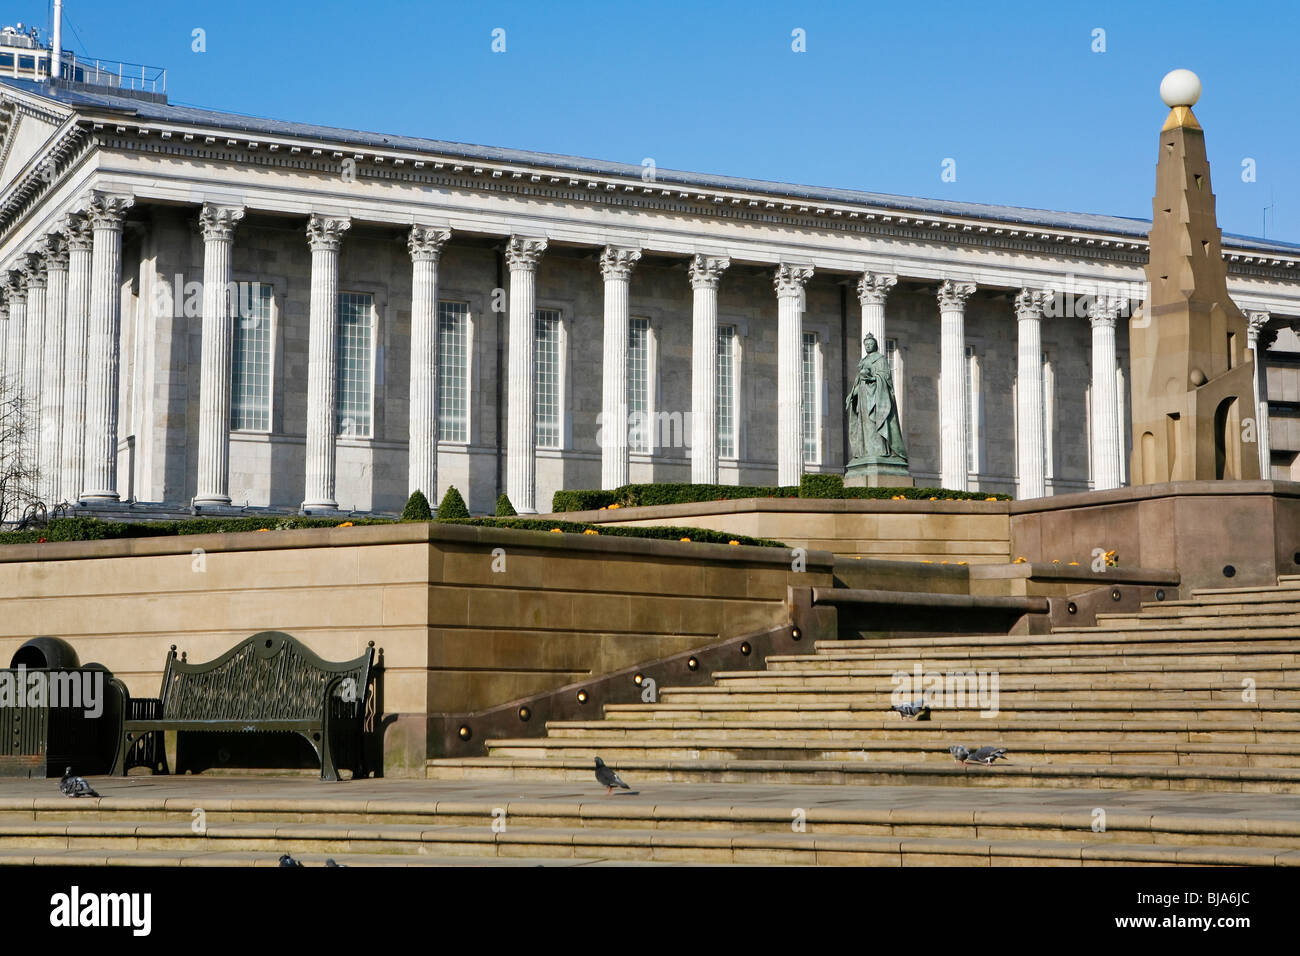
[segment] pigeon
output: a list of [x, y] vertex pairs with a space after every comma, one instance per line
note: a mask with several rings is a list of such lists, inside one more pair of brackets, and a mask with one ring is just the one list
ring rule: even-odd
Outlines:
[[961, 745], [955, 745], [949, 748], [949, 752], [957, 762], [965, 764], [970, 755], [970, 751], [965, 747]]
[[342, 865], [337, 863], [333, 858], [328, 858], [325, 864], [325, 867], [330, 868], [347, 868], [346, 865]]
[[918, 720], [930, 720], [930, 707], [924, 703], [923, 699], [918, 699], [910, 703], [893, 705], [890, 709], [897, 712], [904, 718], [914, 718]]
[[983, 763], [987, 765], [993, 765], [997, 759], [1007, 759], [1005, 749], [991, 746], [983, 746], [974, 752], [969, 754], [969, 760], [979, 763]]
[[628, 785], [622, 781], [614, 771], [606, 766], [600, 757], [595, 757], [595, 773], [597, 781], [607, 788], [607, 795], [611, 793], [614, 787], [625, 789], [631, 789]]
[[279, 867], [303, 867], [304, 864], [299, 861], [294, 859], [290, 854], [286, 853], [279, 858]]
[[72, 797], [90, 796], [95, 797], [100, 796], [87, 782], [84, 778], [72, 775], [72, 769], [69, 765], [65, 770], [65, 774], [60, 783], [60, 790], [65, 796]]

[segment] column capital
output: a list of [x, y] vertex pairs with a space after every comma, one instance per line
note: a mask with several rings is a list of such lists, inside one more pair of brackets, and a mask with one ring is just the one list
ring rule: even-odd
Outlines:
[[244, 206], [222, 206], [211, 203], [204, 203], [199, 216], [199, 226], [205, 241], [221, 240], [232, 241], [235, 228], [245, 215]]
[[6, 273], [3, 280], [3, 284], [6, 297], [11, 302], [17, 298], [25, 296], [27, 288], [27, 274], [20, 268], [12, 268]]
[[966, 301], [973, 295], [977, 287], [975, 283], [955, 280], [943, 280], [938, 288], [937, 297], [941, 311], [957, 311], [964, 310]]
[[1248, 338], [1253, 341], [1258, 339], [1261, 333], [1265, 328], [1271, 317], [1270, 313], [1266, 311], [1247, 311], [1245, 314], [1247, 321]]
[[1047, 291], [1026, 288], [1022, 288], [1015, 297], [1014, 304], [1016, 315], [1019, 322], [1029, 320], [1038, 321], [1042, 319], [1049, 297]]
[[312, 251], [328, 251], [337, 252], [345, 234], [351, 228], [351, 219], [344, 217], [331, 217], [313, 213], [307, 222], [306, 233]]
[[38, 247], [23, 254], [20, 268], [26, 276], [27, 282], [27, 289], [29, 293], [45, 288], [47, 279], [46, 272], [46, 263]]
[[798, 297], [803, 294], [805, 284], [814, 276], [813, 266], [784, 264], [778, 265], [774, 273], [774, 287], [778, 298], [790, 296]]
[[67, 241], [61, 233], [51, 233], [40, 243], [39, 254], [42, 258], [48, 271], [67, 271], [69, 263], [69, 250]]
[[701, 254], [695, 254], [688, 265], [688, 275], [692, 289], [699, 289], [704, 288], [717, 289], [722, 276], [729, 268], [731, 263], [729, 257], [721, 256], [709, 256]]
[[610, 246], [606, 246], [602, 252], [599, 261], [599, 267], [603, 280], [607, 282], [616, 279], [629, 280], [634, 269], [642, 254], [640, 250]]
[[450, 240], [451, 229], [417, 224], [411, 227], [407, 240], [408, 251], [413, 262], [429, 261], [438, 262], [445, 244]]
[[1094, 296], [1089, 307], [1089, 320], [1093, 328], [1112, 328], [1116, 325], [1119, 315], [1128, 306], [1128, 300], [1124, 297], [1115, 295], [1099, 294]]
[[135, 202], [134, 197], [127, 195], [101, 193], [97, 192], [92, 195], [87, 204], [86, 213], [93, 229], [106, 229], [120, 232], [126, 215]]
[[536, 271], [542, 256], [548, 245], [546, 238], [532, 238], [517, 236], [511, 236], [507, 243], [505, 252], [508, 268], [512, 271]]
[[66, 239], [69, 251], [90, 251], [93, 246], [93, 229], [87, 213], [82, 211], [68, 214], [61, 222], [59, 227]]
[[877, 273], [866, 271], [858, 279], [856, 285], [858, 296], [861, 303], [865, 305], [883, 305], [888, 294], [897, 283], [898, 279], [897, 275]]

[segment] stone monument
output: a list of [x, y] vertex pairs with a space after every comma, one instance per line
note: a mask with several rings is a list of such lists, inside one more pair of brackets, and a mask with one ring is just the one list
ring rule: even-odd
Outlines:
[[1171, 111], [1160, 133], [1147, 276], [1149, 289], [1145, 304], [1130, 320], [1132, 448], [1131, 481], [1134, 485], [1186, 480], [1258, 479], [1260, 472], [1254, 404], [1254, 360], [1247, 346], [1247, 320], [1229, 297], [1203, 132], [1191, 109], [1202, 91], [1199, 79], [1188, 70], [1174, 70], [1164, 78], [1159, 92]]
[[845, 401], [849, 428], [850, 460], [846, 468], [845, 485], [875, 487], [910, 487], [913, 483], [908, 470], [908, 459], [892, 383], [892, 371], [874, 336], [868, 333], [863, 342], [864, 352], [857, 369], [856, 377]]

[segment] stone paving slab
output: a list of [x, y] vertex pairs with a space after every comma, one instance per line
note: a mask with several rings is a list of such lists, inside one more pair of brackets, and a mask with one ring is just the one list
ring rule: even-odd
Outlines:
[[[1216, 791], [1126, 790], [1001, 788], [981, 789], [883, 785], [868, 787], [821, 784], [706, 783], [650, 782], [606, 797], [597, 782], [537, 780], [431, 780], [404, 778], [371, 779], [333, 784], [302, 778], [210, 776], [171, 776], [91, 777], [90, 782], [102, 794], [104, 807], [141, 810], [154, 806], [187, 812], [196, 807], [229, 809], [236, 804], [256, 804], [259, 809], [301, 810], [304, 805], [348, 812], [380, 809], [395, 812], [427, 812], [432, 805], [440, 812], [480, 812], [485, 804], [507, 807], [512, 803], [573, 805], [600, 807], [626, 802], [643, 807], [665, 806], [891, 809], [900, 808], [961, 811], [1002, 810], [1088, 812], [1103, 802], [1108, 814], [1117, 810], [1151, 814], [1224, 815], [1300, 821], [1300, 801], [1290, 794]], [[101, 804], [92, 798], [71, 799], [57, 796], [57, 779], [0, 779], [0, 810], [32, 810], [37, 802], [52, 809], [88, 809]]]

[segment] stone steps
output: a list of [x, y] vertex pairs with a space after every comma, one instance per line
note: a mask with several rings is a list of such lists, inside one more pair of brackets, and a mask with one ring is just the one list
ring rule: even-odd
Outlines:
[[[1100, 688], [1181, 690], [1185, 692], [1218, 691], [1231, 687], [1242, 690], [1244, 678], [1253, 680], [1256, 691], [1267, 687], [1281, 697], [1300, 691], [1300, 664], [1293, 668], [1242, 668], [1234, 670], [1113, 670], [1101, 668], [1073, 669], [1026, 669], [978, 667], [937, 668], [932, 665], [922, 669], [922, 676], [982, 672], [998, 673], [1000, 690], [1034, 690], [1057, 688], [1061, 691]], [[914, 669], [844, 667], [802, 670], [715, 672], [716, 687], [731, 691], [794, 688], [858, 689], [864, 692], [889, 691], [898, 684], [893, 679], [899, 672], [913, 678]]]
[[[1045, 681], [1020, 684], [999, 680], [998, 707], [1008, 704], [1078, 702], [1092, 704], [1115, 703], [1158, 703], [1188, 706], [1242, 701], [1243, 688], [1241, 683], [1210, 685], [1187, 688], [1166, 685], [1108, 684], [1101, 681]], [[659, 689], [659, 702], [666, 706], [678, 706], [695, 702], [732, 699], [760, 704], [791, 703], [815, 698], [828, 703], [847, 701], [872, 703], [888, 709], [894, 685], [886, 679], [862, 680], [828, 678], [825, 682], [802, 685], [798, 684], [736, 683], [720, 686], [666, 687]], [[1300, 712], [1300, 687], [1285, 685], [1273, 687], [1263, 683], [1256, 686], [1254, 708], [1268, 706]], [[977, 687], [971, 686], [966, 691], [968, 701], [974, 699]]]
[[718, 740], [800, 739], [806, 741], [840, 740], [847, 737], [854, 740], [927, 741], [937, 735], [987, 737], [1000, 740], [1035, 741], [1075, 740], [1144, 742], [1161, 741], [1171, 746], [1181, 743], [1255, 743], [1300, 744], [1300, 723], [1259, 724], [1251, 721], [1225, 722], [1185, 722], [1150, 720], [1114, 721], [1091, 720], [1021, 721], [978, 718], [970, 719], [954, 718], [935, 711], [930, 721], [905, 720], [894, 714], [882, 714], [875, 721], [866, 714], [855, 720], [761, 720], [720, 718], [689, 720], [623, 720], [617, 719], [547, 722], [547, 739], [585, 738], [597, 733], [603, 738], [685, 740], [707, 738]]
[[815, 651], [844, 652], [877, 650], [918, 649], [959, 649], [1058, 650], [1065, 648], [1092, 653], [1145, 652], [1182, 644], [1197, 645], [1209, 649], [1229, 649], [1246, 644], [1248, 650], [1257, 650], [1275, 642], [1283, 642], [1285, 651], [1290, 652], [1300, 640], [1300, 628], [1253, 628], [1245, 623], [1227, 628], [1181, 627], [1175, 624], [1154, 622], [1150, 627], [1122, 629], [1084, 628], [1058, 629], [1049, 634], [972, 636], [954, 635], [927, 637], [850, 639], [815, 642]]
[[[1205, 702], [1149, 701], [1111, 702], [1086, 700], [999, 701], [998, 716], [1012, 720], [1107, 719], [1150, 719], [1185, 722], [1239, 720], [1245, 725], [1293, 722], [1300, 716], [1300, 703], [1269, 703], [1269, 710], [1261, 709], [1258, 704], [1221, 701]], [[755, 720], [846, 719], [868, 718], [877, 719], [888, 710], [889, 702], [886, 695], [875, 699], [830, 701], [811, 699], [766, 703], [732, 700], [711, 700], [672, 704], [619, 704], [605, 706], [606, 715], [635, 720], [698, 719], [743, 715]], [[943, 715], [976, 719], [981, 712], [978, 706], [945, 708]]]
[[720, 739], [703, 733], [690, 740], [596, 735], [574, 738], [555, 737], [488, 740], [489, 756], [511, 758], [586, 757], [589, 763], [598, 755], [614, 766], [632, 760], [785, 761], [880, 761], [888, 763], [951, 761], [947, 748], [957, 742], [972, 748], [990, 743], [1008, 749], [1010, 762], [1033, 767], [1046, 764], [1208, 767], [1300, 768], [1300, 743], [1171, 743], [1164, 741], [1101, 741], [1079, 738], [1068, 741], [1036, 741], [991, 734], [987, 731], [962, 736], [950, 731], [927, 735], [911, 735], [907, 740], [858, 738], [844, 735], [821, 741], [735, 737]]
[[307, 865], [322, 866], [328, 856], [345, 865], [457, 866], [462, 865], [586, 865], [614, 863], [897, 866], [904, 865], [1072, 865], [1104, 864], [1300, 866], [1300, 849], [1275, 838], [1270, 845], [1122, 843], [1117, 839], [1074, 839], [868, 835], [822, 832], [755, 832], [744, 829], [711, 828], [697, 831], [622, 827], [510, 827], [498, 834], [486, 826], [477, 829], [392, 825], [374, 828], [297, 824], [276, 826], [216, 825], [205, 836], [189, 835], [185, 824], [142, 825], [130, 832], [119, 826], [41, 827], [0, 827], [0, 865], [275, 866], [281, 853], [289, 853]]
[[1140, 655], [1080, 655], [1071, 657], [1058, 650], [1030, 652], [1008, 657], [996, 650], [986, 652], [936, 651], [857, 652], [841, 654], [827, 652], [811, 655], [785, 655], [769, 657], [767, 661], [768, 672], [776, 674], [790, 670], [835, 670], [847, 667], [874, 668], [891, 673], [899, 669], [910, 669], [916, 662], [941, 663], [953, 666], [977, 662], [979, 667], [1028, 673], [1070, 673], [1097, 670], [1119, 673], [1134, 671], [1202, 671], [1211, 672], [1244, 668], [1252, 670], [1261, 668], [1290, 669], [1300, 666], [1300, 653], [1276, 653], [1269, 651], [1236, 654], [1179, 652], [1178, 648], [1172, 647], [1163, 652]]
[[[1197, 790], [1248, 793], [1300, 793], [1300, 769], [1284, 768], [1189, 767], [1116, 764], [999, 764], [993, 767], [956, 764], [952, 759], [909, 763], [874, 761], [705, 759], [701, 758], [627, 758], [615, 768], [631, 786], [651, 782], [680, 782], [752, 784], [827, 784], [909, 786], [1018, 787], [1086, 789], [1137, 788], [1147, 790]], [[593, 772], [590, 759], [565, 757], [490, 757], [452, 758], [430, 761], [425, 772], [433, 780], [591, 781]]]

